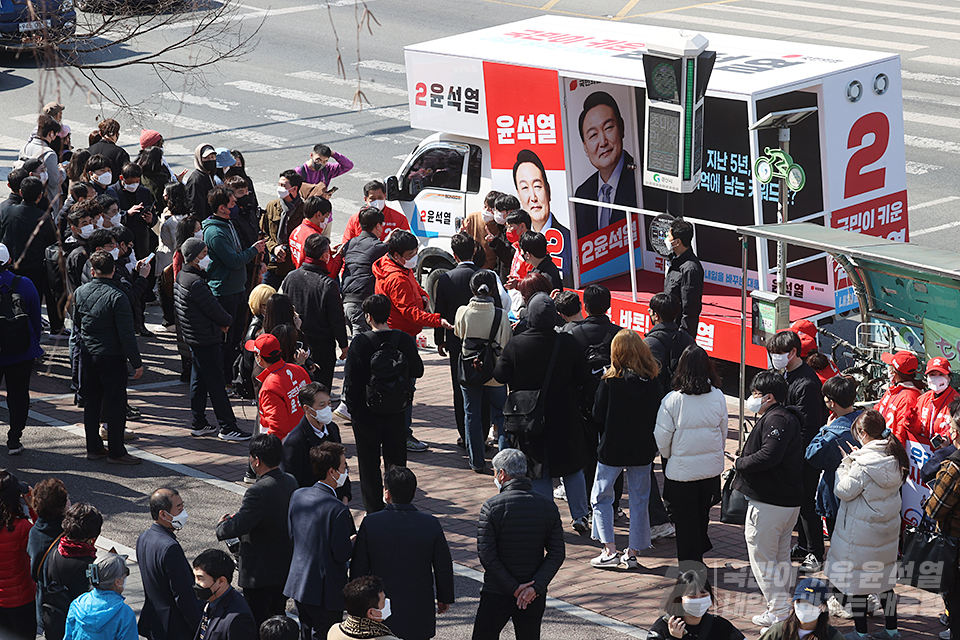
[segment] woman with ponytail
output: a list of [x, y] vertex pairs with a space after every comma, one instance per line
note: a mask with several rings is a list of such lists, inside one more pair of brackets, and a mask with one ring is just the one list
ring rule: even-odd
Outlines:
[[859, 640], [867, 638], [867, 595], [877, 594], [884, 610], [885, 632], [874, 637], [899, 640], [896, 612], [896, 595], [893, 590], [898, 578], [898, 549], [901, 521], [901, 488], [909, 472], [909, 460], [903, 445], [887, 428], [884, 418], [877, 410], [867, 410], [852, 423], [851, 434], [860, 446], [850, 446], [836, 473], [835, 495], [840, 502], [836, 525], [824, 570], [842, 604], [850, 603], [856, 630], [845, 635], [846, 640]]

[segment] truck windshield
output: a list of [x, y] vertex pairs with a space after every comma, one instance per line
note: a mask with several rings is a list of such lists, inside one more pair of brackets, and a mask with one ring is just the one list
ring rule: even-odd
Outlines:
[[464, 160], [464, 154], [459, 150], [450, 148], [436, 147], [427, 150], [414, 161], [403, 178], [402, 191], [404, 196], [411, 199], [424, 189], [431, 189], [460, 190]]

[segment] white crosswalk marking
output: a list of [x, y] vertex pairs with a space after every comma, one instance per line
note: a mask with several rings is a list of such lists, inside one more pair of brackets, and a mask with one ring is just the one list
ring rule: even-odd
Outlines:
[[960, 78], [956, 77], [902, 70], [901, 75], [902, 79], [936, 83], [951, 86], [960, 86]]
[[905, 111], [903, 115], [905, 121], [909, 122], [954, 128], [960, 129], [960, 118], [941, 116]]
[[946, 96], [938, 94], [909, 91], [903, 91], [903, 99], [915, 102], [919, 102], [947, 106], [960, 107], [960, 99]]
[[358, 63], [358, 66], [375, 70], [398, 74], [405, 74], [406, 72], [405, 65], [376, 60], [363, 60]]
[[[326, 106], [347, 111], [357, 112], [356, 108], [350, 100], [342, 99], [320, 94], [274, 86], [248, 81], [235, 81], [224, 84], [244, 91], [273, 96], [278, 98]], [[409, 110], [387, 107], [365, 107], [362, 111], [377, 116], [401, 121], [409, 125]]]
[[167, 92], [160, 95], [163, 98], [185, 104], [204, 106], [223, 111], [230, 111], [232, 107], [240, 106], [239, 102], [214, 99], [181, 93]]
[[960, 154], [960, 144], [954, 142], [910, 135], [904, 135], [905, 146], [928, 150], [941, 151], [956, 154]]
[[[68, 125], [71, 129], [71, 137], [75, 147], [86, 147], [86, 138], [87, 134], [97, 128], [97, 122], [83, 122], [64, 118], [61, 122]], [[12, 116], [10, 119], [36, 126], [38, 121], [38, 114], [33, 113], [17, 116]], [[26, 137], [20, 144], [20, 146], [26, 143]]]
[[156, 120], [167, 123], [177, 128], [208, 134], [215, 134], [219, 137], [228, 137], [233, 138], [257, 145], [261, 145], [265, 147], [278, 149], [286, 145], [288, 139], [239, 128], [229, 128], [223, 125], [203, 121], [176, 114], [158, 113], [152, 117]]
[[352, 126], [346, 123], [331, 121], [325, 118], [316, 120], [307, 120], [303, 119], [297, 114], [290, 113], [276, 110], [267, 110], [266, 115], [267, 118], [276, 122], [292, 124], [322, 131], [329, 131], [345, 135], [352, 135], [356, 134], [356, 129]]
[[905, 165], [906, 173], [912, 175], [922, 175], [934, 171], [942, 169], [944, 167], [907, 160]]
[[947, 6], [943, 3], [936, 3], [912, 2], [905, 0], [869, 0], [869, 4], [892, 6], [901, 9], [916, 9], [930, 13], [953, 13], [960, 14], [960, 7], [951, 7]]
[[926, 56], [921, 56], [910, 59], [913, 62], [922, 62], [936, 64], [955, 66], [960, 66], [960, 59], [938, 56], [928, 55]]
[[[859, 16], [867, 16], [919, 22], [924, 22], [941, 25], [949, 25], [960, 26], [960, 20], [945, 18], [939, 15], [926, 15], [887, 11], [858, 7], [799, 0], [790, 0], [790, 6], [797, 8], [807, 8], [819, 11], [826, 11], [851, 14]], [[781, 0], [753, 0], [756, 2], [772, 4], [782, 6]], [[871, 21], [870, 28], [874, 28], [877, 24]], [[819, 21], [819, 16], [813, 19]]]
[[908, 208], [912, 211], [915, 211], [921, 209], [942, 204], [960, 199], [960, 197], [956, 196], [950, 196], [946, 197], [923, 203], [916, 205], [912, 205]]
[[366, 80], [362, 81], [359, 85], [357, 79], [345, 79], [332, 75], [311, 71], [300, 71], [287, 74], [288, 76], [311, 81], [321, 82], [338, 86], [345, 86], [355, 90], [358, 88], [365, 93], [368, 91], [373, 91], [386, 94], [407, 97], [408, 93], [405, 89], [376, 83]]

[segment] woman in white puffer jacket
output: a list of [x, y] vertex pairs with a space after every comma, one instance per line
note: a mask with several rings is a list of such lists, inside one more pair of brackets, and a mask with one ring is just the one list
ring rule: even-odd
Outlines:
[[850, 603], [856, 630], [844, 636], [849, 640], [867, 639], [867, 595], [877, 593], [884, 610], [886, 637], [899, 640], [896, 618], [896, 596], [893, 590], [898, 576], [898, 548], [901, 524], [901, 487], [909, 472], [909, 460], [903, 446], [896, 437], [891, 436], [882, 415], [873, 409], [861, 414], [852, 424], [851, 433], [861, 446], [850, 451], [843, 459], [836, 473], [835, 495], [840, 501], [836, 525], [825, 564], [824, 571], [843, 605]]
[[720, 390], [721, 380], [711, 360], [701, 346], [691, 345], [685, 349], [679, 360], [672, 384], [673, 390], [664, 397], [659, 410], [654, 434], [661, 457], [666, 462], [663, 495], [664, 504], [676, 528], [677, 557], [679, 561], [691, 560], [703, 563], [703, 554], [713, 548], [707, 534], [710, 508], [720, 500], [720, 476], [724, 467], [724, 450], [728, 427], [728, 418], [725, 398]]

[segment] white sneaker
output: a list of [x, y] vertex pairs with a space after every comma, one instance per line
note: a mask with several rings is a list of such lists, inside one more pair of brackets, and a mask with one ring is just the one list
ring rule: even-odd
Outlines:
[[850, 610], [843, 607], [835, 596], [831, 596], [827, 602], [828, 611], [831, 616], [843, 619], [852, 619], [852, 614]]
[[868, 615], [873, 615], [873, 613], [881, 609], [882, 607], [881, 603], [877, 594], [869, 594], [867, 600], [867, 609]]
[[666, 538], [675, 537], [675, 526], [670, 522], [664, 524], [655, 526], [651, 528], [651, 541], [661, 538]]
[[948, 630], [943, 631], [938, 634], [940, 639], [943, 640], [951, 640], [951, 633], [950, 629], [946, 629]]
[[334, 415], [348, 422], [352, 420], [346, 403], [341, 401], [337, 407], [333, 412]]
[[553, 496], [555, 500], [560, 500], [565, 501], [567, 497], [564, 485], [561, 480], [561, 483], [554, 489]]
[[781, 620], [776, 615], [769, 611], [766, 611], [752, 617], [752, 622], [756, 625], [762, 627], [768, 627], [774, 625]]
[[611, 555], [607, 555], [607, 551], [605, 548], [601, 553], [601, 554], [591, 560], [590, 563], [594, 568], [613, 569], [617, 568], [621, 560], [620, 555], [615, 552]]

